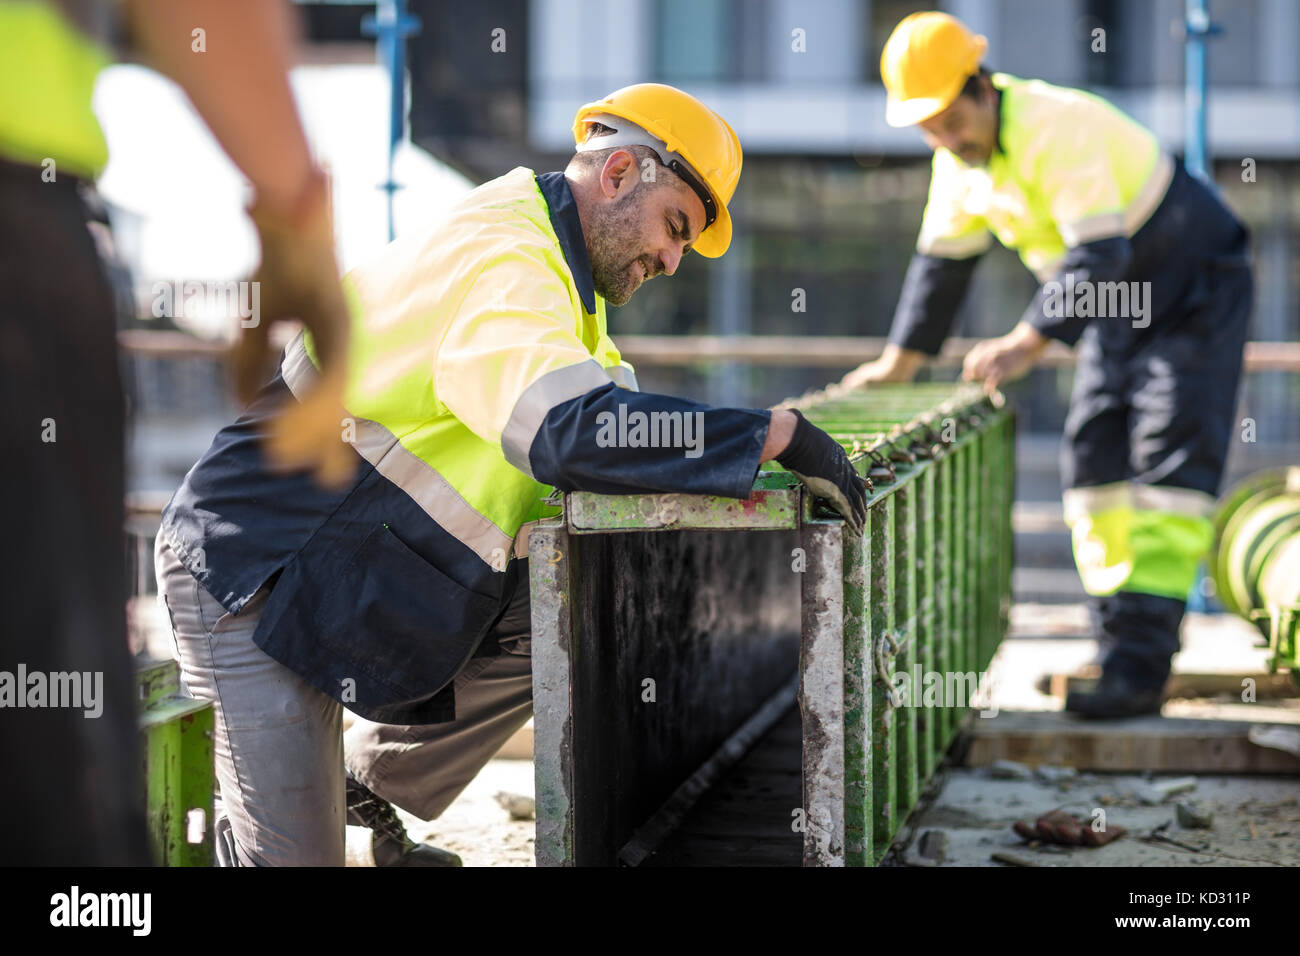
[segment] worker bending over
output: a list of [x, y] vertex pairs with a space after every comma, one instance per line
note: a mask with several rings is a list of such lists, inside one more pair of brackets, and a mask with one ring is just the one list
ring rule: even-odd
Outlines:
[[[286, 350], [279, 372], [236, 422], [220, 431], [165, 510], [156, 557], [160, 586], [171, 612], [186, 684], [191, 693], [214, 700], [218, 721], [216, 758], [225, 814], [217, 821], [220, 858], [230, 864], [341, 864], [344, 859], [345, 785], [350, 822], [369, 825], [380, 865], [459, 865], [454, 853], [410, 843], [391, 804], [429, 820], [439, 815], [532, 711], [526, 529], [552, 511], [542, 503], [553, 488], [611, 493], [682, 492], [748, 498], [760, 463], [775, 458], [825, 496], [859, 529], [865, 513], [865, 488], [838, 443], [793, 412], [709, 407], [682, 399], [642, 393], [606, 329], [606, 302], [623, 305], [646, 279], [675, 272], [687, 251], [718, 258], [733, 234], [728, 208], [741, 171], [741, 144], [727, 123], [698, 100], [669, 86], [641, 83], [581, 108], [573, 126], [577, 151], [563, 173], [516, 169], [473, 190], [438, 227], [401, 238], [343, 279], [354, 322], [340, 433], [355, 464], [342, 488], [324, 490], [303, 473], [272, 471], [261, 452], [267, 421], [317, 379], [313, 338], [301, 335]], [[606, 424], [639, 414], [694, 416], [691, 447], [619, 447]], [[364, 717], [347, 732], [345, 779], [342, 706]]]
[[845, 376], [844, 386], [910, 379], [926, 357], [938, 353], [979, 259], [994, 237], [1017, 252], [1042, 285], [1011, 333], [976, 345], [965, 358], [964, 376], [992, 387], [1027, 374], [1052, 339], [1078, 346], [1076, 375], [1063, 446], [1064, 507], [1079, 572], [1099, 621], [1103, 672], [1095, 691], [1069, 694], [1065, 709], [1090, 718], [1158, 712], [1188, 594], [1212, 540], [1211, 514], [1222, 473], [1232, 424], [1253, 292], [1246, 229], [1210, 189], [1159, 147], [1154, 135], [1096, 95], [986, 70], [980, 65], [987, 41], [947, 14], [913, 13], [895, 27], [880, 60], [890, 126], [918, 125], [934, 154], [928, 200], [884, 355]]

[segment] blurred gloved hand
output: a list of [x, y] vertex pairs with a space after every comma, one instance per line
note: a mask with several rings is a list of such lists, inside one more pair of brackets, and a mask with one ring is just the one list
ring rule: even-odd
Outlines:
[[864, 483], [850, 462], [844, 449], [829, 435], [806, 420], [798, 410], [791, 410], [798, 420], [792, 437], [787, 447], [776, 459], [785, 469], [793, 474], [817, 496], [827, 499], [858, 534], [862, 533], [866, 516], [866, 492]]
[[298, 319], [310, 333], [321, 374], [309, 392], [289, 404], [272, 426], [266, 451], [274, 467], [311, 470], [322, 485], [338, 487], [356, 470], [356, 455], [343, 440], [343, 395], [346, 379], [349, 317], [335, 260], [328, 180], [322, 171], [315, 170], [293, 211], [271, 211], [259, 202], [249, 209], [261, 242], [261, 264], [253, 280], [259, 284], [260, 312], [251, 327], [245, 328], [231, 355], [237, 392], [241, 402], [248, 403], [264, 383], [270, 360], [269, 328], [278, 321]]

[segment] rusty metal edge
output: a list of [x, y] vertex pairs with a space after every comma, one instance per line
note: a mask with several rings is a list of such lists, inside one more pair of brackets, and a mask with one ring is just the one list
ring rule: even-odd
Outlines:
[[571, 650], [572, 622], [569, 581], [570, 550], [562, 519], [545, 519], [533, 528], [529, 538], [529, 559], [533, 652], [534, 769], [537, 816], [536, 821], [535, 861], [538, 866], [574, 866], [574, 748], [571, 703]]
[[802, 528], [807, 567], [801, 583], [802, 629], [799, 700], [803, 729], [802, 777], [804, 820], [804, 866], [843, 866], [845, 861], [845, 792], [843, 588], [841, 523], [809, 522]]

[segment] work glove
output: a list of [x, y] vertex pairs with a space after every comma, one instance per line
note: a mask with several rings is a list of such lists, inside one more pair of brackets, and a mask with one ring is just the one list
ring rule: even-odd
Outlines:
[[260, 315], [253, 326], [245, 328], [231, 355], [237, 393], [242, 403], [250, 402], [265, 380], [271, 355], [269, 328], [279, 321], [297, 319], [310, 332], [320, 372], [310, 391], [289, 403], [271, 425], [265, 449], [272, 466], [285, 470], [304, 469], [312, 471], [320, 485], [338, 488], [356, 471], [356, 455], [343, 440], [343, 428], [349, 318], [335, 259], [328, 181], [323, 172], [315, 170], [295, 208], [287, 214], [274, 212], [257, 202], [248, 210], [261, 239], [261, 263], [253, 281], [260, 283]]
[[857, 535], [862, 533], [866, 516], [866, 492], [863, 480], [854, 469], [844, 449], [828, 434], [807, 421], [798, 410], [792, 410], [798, 421], [788, 446], [776, 459], [786, 470], [793, 474], [814, 494], [829, 501], [835, 509], [852, 527]]

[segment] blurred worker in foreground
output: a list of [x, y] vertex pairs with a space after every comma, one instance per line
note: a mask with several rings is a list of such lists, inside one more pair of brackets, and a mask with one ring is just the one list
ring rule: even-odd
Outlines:
[[[123, 397], [118, 374], [114, 302], [91, 237], [81, 190], [107, 165], [107, 143], [91, 109], [92, 88], [116, 32], [113, 2], [0, 2], [0, 249], [0, 405], [0, 442], [10, 463], [0, 470], [6, 557], [0, 595], [7, 617], [0, 640], [0, 672], [28, 674], [28, 686], [0, 690], [0, 761], [10, 772], [0, 792], [0, 815], [6, 821], [0, 863], [66, 865], [149, 864], [134, 688], [125, 621]], [[289, 90], [290, 34], [287, 6], [258, 0], [132, 0], [122, 5], [132, 40], [151, 62], [183, 87], [228, 153], [257, 189], [253, 214], [262, 237], [262, 326], [251, 330], [239, 353], [244, 382], [264, 369], [266, 326], [283, 315], [300, 318], [315, 331], [330, 372], [295, 419], [267, 429], [282, 464], [318, 468], [325, 479], [338, 475], [348, 449], [336, 440], [347, 322], [332, 249], [323, 176], [314, 168]], [[33, 676], [39, 673], [51, 694], [60, 674], [80, 675], [83, 701], [102, 682], [95, 707], [33, 706]], [[206, 29], [206, 53], [192, 52], [192, 28]]]
[[1043, 285], [1010, 334], [977, 344], [965, 358], [964, 376], [992, 387], [1027, 374], [1052, 339], [1080, 348], [1063, 450], [1064, 502], [1079, 571], [1099, 621], [1103, 672], [1095, 692], [1071, 694], [1065, 708], [1084, 717], [1113, 717], [1158, 711], [1187, 597], [1212, 539], [1210, 516], [1222, 473], [1233, 417], [1253, 290], [1246, 229], [1205, 184], [1187, 174], [1148, 131], [1103, 100], [1088, 93], [986, 71], [980, 64], [987, 43], [949, 15], [916, 13], [900, 22], [884, 48], [880, 67], [887, 90], [887, 121], [894, 126], [918, 125], [935, 155], [928, 201], [884, 355], [845, 376], [844, 386], [911, 379], [926, 357], [939, 352], [978, 261], [993, 236], [1017, 253]]
[[[218, 774], [225, 806], [217, 828], [223, 864], [343, 864], [345, 819], [372, 828], [371, 846], [378, 865], [460, 865], [455, 854], [409, 841], [392, 804], [426, 819], [437, 818], [532, 711], [527, 527], [553, 510], [542, 503], [553, 488], [611, 493], [684, 492], [748, 498], [761, 462], [775, 458], [825, 496], [859, 529], [865, 514], [865, 488], [839, 445], [795, 412], [721, 408], [641, 391], [606, 330], [606, 302], [623, 305], [645, 280], [675, 272], [686, 252], [721, 257], [732, 238], [728, 207], [741, 172], [741, 147], [730, 125], [698, 100], [670, 86], [640, 83], [580, 109], [574, 125], [576, 152], [564, 172], [511, 171], [475, 189], [437, 227], [399, 239], [343, 279], [354, 314], [342, 429], [354, 460], [349, 481], [338, 491], [323, 491], [305, 476], [273, 473], [260, 454], [267, 421], [317, 380], [316, 341], [308, 333], [289, 345], [278, 373], [237, 421], [220, 432], [165, 510], [156, 561], [190, 693], [216, 701]], [[342, 706], [364, 717], [347, 733], [345, 778]]]

